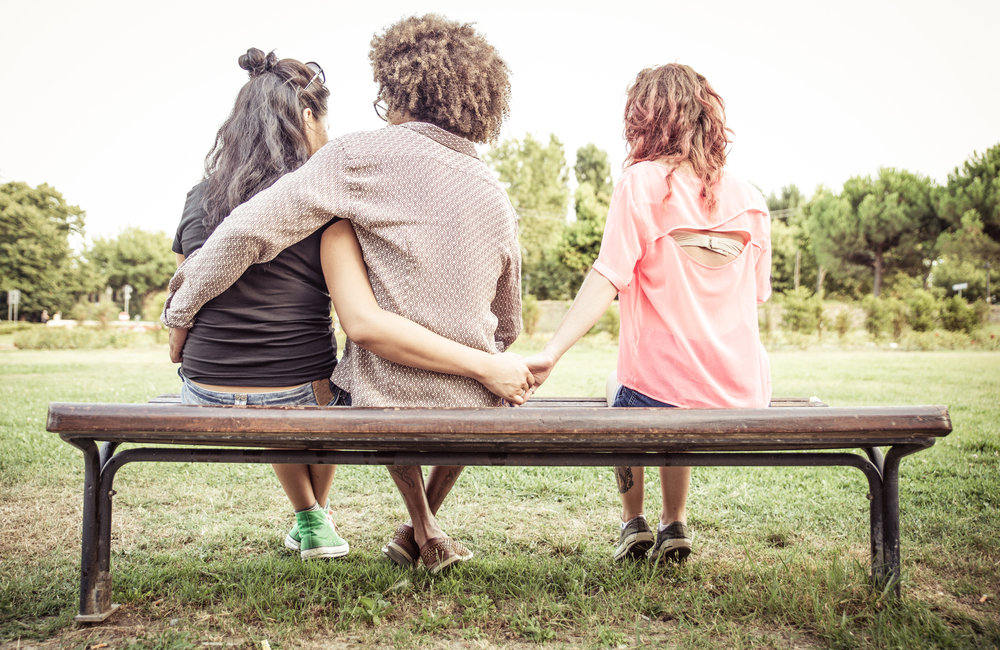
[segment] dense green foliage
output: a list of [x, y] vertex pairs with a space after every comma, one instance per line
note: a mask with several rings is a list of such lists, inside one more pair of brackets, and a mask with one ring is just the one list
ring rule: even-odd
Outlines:
[[[45, 184], [33, 188], [24, 183], [13, 182], [0, 185], [0, 292], [4, 292], [0, 307], [6, 314], [8, 291], [16, 289], [21, 292], [19, 317], [37, 322], [44, 309], [51, 316], [58, 312], [68, 313], [72, 310], [87, 312], [95, 310], [89, 305], [109, 292], [116, 297], [118, 312], [123, 306], [122, 288], [126, 285], [134, 287], [128, 310], [132, 316], [140, 314], [145, 299], [155, 292], [165, 289], [176, 265], [169, 238], [162, 233], [152, 233], [136, 228], [125, 228], [116, 238], [99, 238], [79, 254], [74, 248], [83, 241], [85, 214], [79, 207], [68, 205], [55, 189]], [[148, 318], [156, 318], [158, 314], [142, 314]]]
[[10, 182], [0, 186], [0, 289], [3, 293], [3, 301], [0, 306], [6, 316], [8, 291], [15, 290], [21, 291], [19, 314], [35, 321], [43, 310], [56, 311], [69, 309], [80, 293], [89, 289], [81, 284], [79, 264], [70, 246], [70, 237], [83, 234], [85, 214], [79, 207], [68, 205], [58, 191], [46, 184], [33, 188], [24, 183]]

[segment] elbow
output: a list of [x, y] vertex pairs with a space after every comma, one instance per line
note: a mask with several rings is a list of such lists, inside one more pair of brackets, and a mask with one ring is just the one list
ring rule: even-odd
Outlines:
[[372, 318], [361, 317], [341, 318], [341, 326], [348, 338], [355, 344], [365, 349], [369, 349], [379, 341], [378, 331]]

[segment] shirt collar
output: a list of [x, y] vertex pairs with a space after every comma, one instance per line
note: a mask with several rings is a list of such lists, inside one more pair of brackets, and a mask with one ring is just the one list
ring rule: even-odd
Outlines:
[[478, 159], [478, 155], [473, 143], [467, 139], [444, 130], [437, 126], [430, 123], [415, 121], [410, 121], [397, 126], [408, 129], [427, 137], [455, 151]]

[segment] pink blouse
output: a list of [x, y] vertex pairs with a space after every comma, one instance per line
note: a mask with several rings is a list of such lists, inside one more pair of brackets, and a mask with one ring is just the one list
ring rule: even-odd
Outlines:
[[[688, 408], [767, 407], [771, 396], [769, 359], [759, 340], [757, 305], [770, 297], [770, 218], [762, 194], [749, 184], [725, 174], [714, 189], [718, 202], [715, 214], [707, 215], [700, 195], [703, 185], [698, 178], [676, 171], [672, 177], [672, 193], [664, 210], [662, 202], [667, 193], [666, 168], [650, 161], [629, 166], [615, 188], [599, 257], [593, 268], [618, 288], [621, 317], [618, 380], [624, 385], [660, 401]], [[737, 257], [721, 267], [712, 268], [692, 259], [669, 234], [678, 229], [740, 233], [746, 246]]]

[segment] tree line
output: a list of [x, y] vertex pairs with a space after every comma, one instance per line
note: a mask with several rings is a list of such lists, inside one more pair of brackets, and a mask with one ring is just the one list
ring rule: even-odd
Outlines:
[[[856, 176], [845, 182], [839, 194], [821, 185], [808, 199], [794, 184], [766, 197], [772, 216], [772, 286], [779, 293], [808, 291], [821, 298], [827, 294], [854, 301], [869, 295], [877, 298], [886, 290], [923, 290], [950, 296], [953, 285], [966, 284], [960, 295], [967, 300], [981, 300], [994, 291], [991, 274], [1000, 264], [1000, 143], [983, 153], [974, 153], [940, 185], [924, 176], [900, 169], [881, 168], [875, 176]], [[43, 311], [80, 312], [110, 295], [119, 298], [125, 284], [133, 288], [130, 314], [137, 315], [155, 294], [164, 291], [175, 267], [169, 236], [131, 227], [110, 238], [99, 238], [83, 246], [85, 211], [67, 204], [59, 192], [45, 183], [33, 188], [22, 182], [0, 184], [0, 283], [5, 309], [9, 290], [21, 291], [20, 315], [36, 321]], [[572, 299], [599, 251], [613, 188], [608, 154], [591, 143], [578, 149], [572, 170], [578, 185], [570, 192], [568, 166], [562, 142], [553, 134], [545, 142], [529, 134], [522, 139], [508, 139], [486, 153], [483, 159], [497, 174], [519, 216], [523, 293], [538, 299]]]

